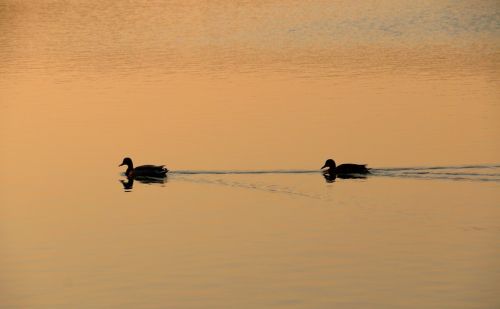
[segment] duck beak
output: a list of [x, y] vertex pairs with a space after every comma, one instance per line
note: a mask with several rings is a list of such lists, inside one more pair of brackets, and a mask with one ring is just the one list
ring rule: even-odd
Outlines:
[[328, 166], [326, 165], [326, 163], [323, 167], [320, 168], [323, 169]]
[[124, 165], [124, 163], [123, 163], [119, 165], [119, 167]]

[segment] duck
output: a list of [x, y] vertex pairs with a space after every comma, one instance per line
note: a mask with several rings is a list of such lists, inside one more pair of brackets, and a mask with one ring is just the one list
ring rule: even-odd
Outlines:
[[337, 175], [360, 174], [370, 174], [369, 170], [366, 166], [366, 164], [354, 164], [350, 163], [338, 165], [337, 167], [335, 161], [332, 159], [327, 159], [323, 167], [321, 169], [327, 168], [329, 169], [324, 172], [333, 175]]
[[168, 171], [168, 169], [163, 165], [158, 166], [154, 165], [146, 165], [138, 166], [134, 168], [133, 163], [131, 158], [125, 157], [119, 166], [127, 165], [127, 169], [125, 175], [129, 178], [142, 177], [165, 178]]

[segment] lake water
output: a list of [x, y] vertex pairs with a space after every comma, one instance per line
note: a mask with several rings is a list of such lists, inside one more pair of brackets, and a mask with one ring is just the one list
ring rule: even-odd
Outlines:
[[[0, 7], [0, 308], [500, 308], [500, 72], [500, 6], [497, 1], [291, 1], [47, 1], [3, 0]], [[129, 184], [118, 166], [126, 155], [137, 164], [166, 164], [172, 172], [164, 182]], [[367, 163], [373, 173], [368, 178], [326, 180], [318, 170], [329, 157], [339, 162]]]

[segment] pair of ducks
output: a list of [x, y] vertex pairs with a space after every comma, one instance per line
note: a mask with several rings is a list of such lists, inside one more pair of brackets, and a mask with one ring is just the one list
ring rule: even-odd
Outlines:
[[[127, 157], [122, 160], [124, 161], [118, 166], [126, 165], [127, 167], [125, 174], [128, 178], [141, 177], [145, 177], [162, 178], [166, 177], [168, 170], [164, 165], [159, 166], [153, 165], [146, 165], [138, 166], [134, 168], [132, 160]], [[332, 176], [339, 175], [362, 174], [370, 174], [369, 170], [366, 165], [354, 164], [349, 163], [336, 166], [335, 160], [327, 159], [324, 165], [321, 169], [328, 168], [327, 170], [324, 170], [324, 174]]]

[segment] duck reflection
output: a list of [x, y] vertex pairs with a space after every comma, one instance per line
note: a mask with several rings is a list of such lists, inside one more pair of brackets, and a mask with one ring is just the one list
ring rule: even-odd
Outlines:
[[126, 180], [122, 179], [120, 181], [122, 184], [125, 191], [128, 192], [132, 190], [134, 182], [134, 179], [132, 178], [127, 178]]
[[163, 178], [143, 177], [127, 177], [127, 179], [121, 179], [120, 181], [123, 186], [124, 192], [128, 192], [132, 191], [134, 184], [135, 181], [137, 181], [144, 184], [164, 184], [167, 182], [167, 178]]
[[334, 172], [333, 174], [326, 172], [324, 172], [323, 174], [323, 178], [324, 177], [326, 182], [328, 183], [332, 183], [336, 180], [337, 176]]
[[367, 177], [366, 175], [358, 174], [341, 174], [331, 173], [327, 171], [322, 174], [324, 178], [327, 183], [333, 183], [337, 178], [344, 179], [366, 179]]

